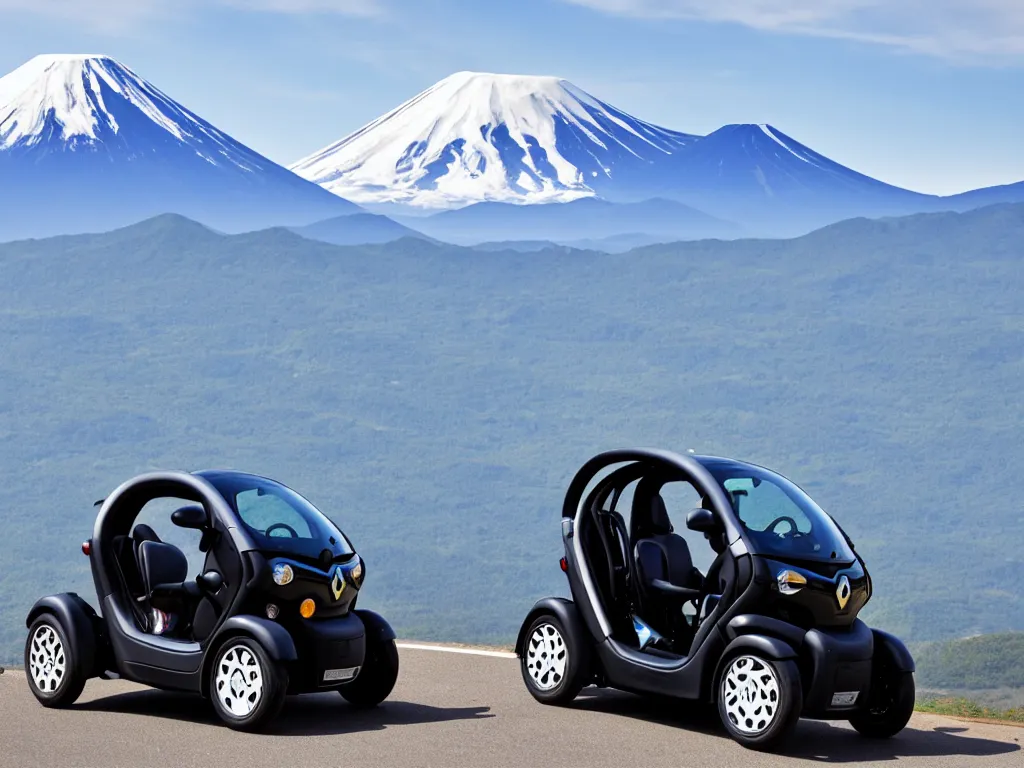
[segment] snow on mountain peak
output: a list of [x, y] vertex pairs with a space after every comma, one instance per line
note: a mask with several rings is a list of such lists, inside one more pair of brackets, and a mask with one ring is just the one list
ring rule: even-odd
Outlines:
[[[244, 148], [180, 105], [115, 59], [101, 55], [51, 54], [38, 56], [0, 79], [0, 151], [52, 151], [98, 149], [116, 143], [121, 150], [135, 148], [138, 153], [152, 152], [154, 140], [158, 143], [170, 140], [191, 146], [200, 156], [215, 165], [226, 162], [247, 171], [260, 167], [260, 157]], [[122, 128], [129, 124], [133, 127], [130, 138]]]
[[531, 203], [569, 200], [595, 195], [594, 185], [675, 152], [695, 138], [640, 121], [599, 100], [567, 81], [556, 77], [457, 72], [350, 135], [293, 165], [292, 171], [352, 200], [367, 202], [401, 202], [428, 207], [443, 207], [484, 200]]

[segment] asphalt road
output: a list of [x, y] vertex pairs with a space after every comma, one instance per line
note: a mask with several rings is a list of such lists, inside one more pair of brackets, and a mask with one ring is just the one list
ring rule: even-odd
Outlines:
[[534, 766], [657, 767], [743, 768], [804, 765], [811, 762], [871, 766], [893, 765], [938, 767], [971, 766], [1024, 768], [1024, 728], [970, 723], [918, 714], [907, 731], [889, 742], [866, 741], [845, 726], [803, 721], [787, 754], [766, 756], [745, 750], [727, 738], [708, 714], [681, 711], [676, 705], [608, 691], [586, 690], [573, 707], [561, 709], [538, 705], [525, 690], [516, 660], [402, 648], [400, 680], [390, 699], [376, 711], [356, 712], [335, 693], [290, 698], [273, 735], [238, 734], [220, 725], [210, 706], [199, 698], [156, 691], [120, 681], [90, 681], [77, 706], [65, 711], [46, 710], [35, 702], [20, 669], [0, 674], [0, 766], [7, 768], [81, 766], [91, 768], [118, 766], [174, 768], [332, 766], [530, 768]]

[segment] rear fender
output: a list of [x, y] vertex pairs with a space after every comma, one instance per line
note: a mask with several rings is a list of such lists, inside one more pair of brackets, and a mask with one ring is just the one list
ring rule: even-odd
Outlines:
[[519, 631], [515, 647], [516, 654], [521, 658], [524, 654], [526, 641], [526, 634], [530, 626], [538, 616], [550, 614], [558, 618], [570, 636], [568, 640], [578, 648], [588, 648], [593, 646], [576, 604], [568, 599], [551, 597], [542, 599], [535, 604], [526, 617]]
[[72, 656], [77, 660], [87, 677], [96, 677], [105, 670], [99, 668], [106, 657], [102, 629], [102, 622], [91, 605], [75, 593], [63, 593], [42, 598], [34, 604], [26, 619], [26, 627], [30, 627], [34, 621], [44, 614], [53, 615], [60, 624], [71, 646]]

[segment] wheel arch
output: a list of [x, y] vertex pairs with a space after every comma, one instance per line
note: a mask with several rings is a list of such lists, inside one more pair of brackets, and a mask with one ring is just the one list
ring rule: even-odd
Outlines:
[[739, 635], [727, 645], [716, 664], [714, 673], [708, 680], [709, 689], [705, 693], [705, 700], [717, 701], [717, 694], [721, 677], [728, 663], [737, 656], [749, 654], [760, 656], [772, 661], [797, 661], [798, 654], [791, 644], [781, 639], [765, 635], [755, 634]]
[[898, 671], [912, 673], [916, 671], [916, 664], [907, 646], [897, 637], [879, 629], [871, 629], [874, 640], [874, 657], [878, 656], [880, 652], [886, 655]]
[[389, 623], [379, 614], [373, 611], [362, 609], [357, 609], [352, 611], [357, 615], [364, 625], [364, 629], [367, 639], [373, 638], [375, 640], [384, 642], [397, 639], [397, 635]]
[[31, 608], [26, 619], [26, 628], [30, 628], [37, 619], [44, 615], [52, 615], [60, 624], [71, 647], [71, 652], [78, 661], [86, 677], [95, 677], [104, 671], [98, 668], [105, 657], [103, 653], [104, 647], [102, 640], [99, 636], [98, 626], [102, 621], [91, 606], [76, 593], [62, 593], [41, 598]]
[[519, 631], [515, 646], [515, 654], [521, 659], [525, 650], [526, 636], [530, 626], [539, 616], [547, 614], [553, 615], [559, 619], [565, 628], [572, 636], [569, 640], [574, 643], [576, 647], [586, 647], [590, 645], [586, 628], [578, 609], [574, 602], [565, 598], [550, 597], [539, 600], [528, 613]]
[[279, 624], [261, 617], [248, 615], [230, 617], [211, 640], [204, 655], [201, 676], [201, 694], [207, 698], [209, 694], [210, 678], [216, 656], [226, 643], [235, 638], [244, 637], [259, 643], [272, 660], [279, 662], [295, 662], [298, 656], [294, 641], [289, 632]]

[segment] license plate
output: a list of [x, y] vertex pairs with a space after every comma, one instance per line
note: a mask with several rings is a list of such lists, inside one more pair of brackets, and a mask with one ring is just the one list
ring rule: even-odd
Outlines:
[[849, 707], [855, 704], [859, 695], [859, 692], [840, 692], [833, 695], [831, 703], [831, 707]]
[[323, 678], [324, 682], [331, 681], [343, 681], [355, 678], [359, 671], [360, 667], [351, 667], [353, 668], [335, 669], [329, 669], [325, 671]]

